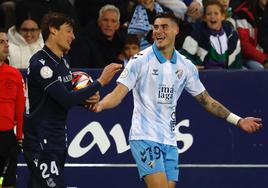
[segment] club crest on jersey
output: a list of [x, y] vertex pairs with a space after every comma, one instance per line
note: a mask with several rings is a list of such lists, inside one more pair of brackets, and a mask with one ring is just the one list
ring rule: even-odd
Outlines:
[[128, 73], [128, 69], [127, 71], [126, 67], [120, 75], [120, 78], [124, 78], [127, 77]]
[[43, 66], [40, 71], [40, 74], [43, 79], [47, 79], [52, 77], [53, 73], [53, 71], [47, 66]]
[[181, 78], [183, 74], [183, 70], [182, 69], [178, 69], [175, 73], [177, 76], [179, 80]]

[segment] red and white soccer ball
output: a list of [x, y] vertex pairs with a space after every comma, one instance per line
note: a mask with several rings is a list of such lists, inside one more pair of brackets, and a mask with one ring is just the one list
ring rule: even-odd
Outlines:
[[81, 71], [75, 71], [73, 72], [72, 73], [72, 85], [74, 90], [78, 90], [86, 87], [90, 85], [93, 81], [92, 77], [85, 72]]

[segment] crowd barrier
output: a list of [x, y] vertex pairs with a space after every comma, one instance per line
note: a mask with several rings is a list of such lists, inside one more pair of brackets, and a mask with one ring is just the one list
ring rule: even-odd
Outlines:
[[[177, 122], [176, 131], [180, 164], [180, 170], [179, 181], [176, 187], [187, 188], [268, 188], [268, 154], [267, 139], [268, 132], [267, 123], [268, 105], [267, 101], [268, 83], [268, 72], [264, 71], [200, 71], [200, 77], [209, 93], [216, 99], [240, 116], [253, 116], [262, 118], [264, 126], [260, 132], [253, 134], [247, 134], [236, 127], [207, 113], [188, 92], [183, 92], [177, 106]], [[67, 121], [69, 148], [65, 171], [66, 187], [73, 188], [145, 188], [144, 183], [139, 180], [138, 173], [129, 149], [128, 138], [128, 132], [130, 127], [131, 117], [133, 106], [132, 95], [130, 92], [118, 107], [99, 113], [93, 113], [81, 107], [75, 107], [70, 110]], [[25, 188], [28, 176], [28, 170], [21, 155], [18, 171], [18, 188]], [[116, 86], [115, 77], [112, 82], [100, 92], [102, 97]], [[94, 79], [100, 75], [101, 70], [87, 70]]]

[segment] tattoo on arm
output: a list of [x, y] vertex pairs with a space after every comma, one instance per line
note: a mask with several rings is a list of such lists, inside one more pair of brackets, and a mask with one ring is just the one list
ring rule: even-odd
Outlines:
[[207, 111], [220, 118], [226, 119], [229, 114], [231, 113], [227, 108], [217, 101], [211, 97], [207, 91], [205, 89], [205, 91], [195, 97], [196, 99]]

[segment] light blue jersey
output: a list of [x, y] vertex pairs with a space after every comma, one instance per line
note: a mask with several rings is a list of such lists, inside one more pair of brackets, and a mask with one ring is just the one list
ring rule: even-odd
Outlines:
[[129, 140], [149, 140], [164, 144], [176, 146], [175, 129], [176, 121], [176, 117], [175, 113], [177, 102], [184, 88], [194, 97], [204, 91], [205, 89], [199, 78], [198, 71], [191, 61], [187, 59], [174, 49], [174, 50], [171, 60], [167, 60], [158, 49], [154, 43], [152, 46], [147, 48], [136, 55], [131, 59], [117, 81], [118, 82], [128, 87], [129, 91], [133, 89], [134, 107], [132, 121], [132, 125], [130, 131]]

